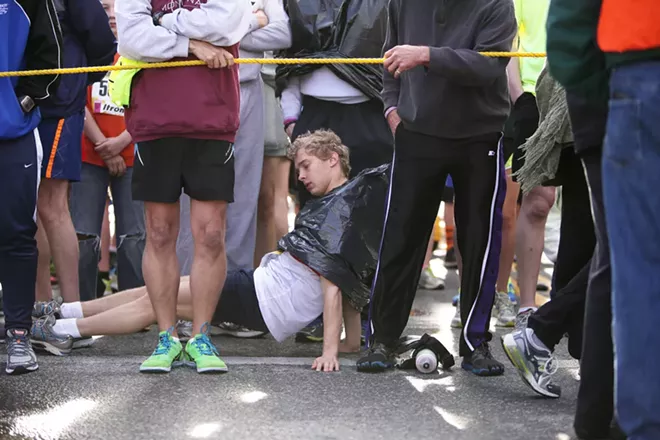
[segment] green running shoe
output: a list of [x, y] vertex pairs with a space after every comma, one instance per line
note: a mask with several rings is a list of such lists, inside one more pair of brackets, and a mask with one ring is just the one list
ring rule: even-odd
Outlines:
[[182, 345], [179, 341], [174, 339], [170, 333], [166, 331], [159, 332], [159, 342], [157, 347], [149, 358], [140, 365], [140, 372], [149, 373], [166, 373], [170, 372], [172, 367], [182, 366], [185, 362], [186, 355]]
[[196, 367], [198, 373], [219, 373], [228, 371], [227, 365], [219, 356], [219, 352], [210, 340], [206, 334], [197, 334], [186, 343], [185, 351], [190, 360], [185, 363], [191, 367]]

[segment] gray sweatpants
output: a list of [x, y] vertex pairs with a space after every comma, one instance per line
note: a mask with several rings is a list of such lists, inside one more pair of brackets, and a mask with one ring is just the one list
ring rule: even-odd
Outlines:
[[[262, 174], [264, 150], [264, 118], [263, 83], [260, 76], [255, 80], [240, 83], [240, 126], [235, 141], [235, 169], [234, 202], [228, 206], [227, 217], [226, 250], [229, 270], [252, 269], [256, 242], [257, 207]], [[181, 218], [177, 249], [181, 275], [190, 275], [194, 252], [194, 245], [190, 223], [190, 198], [185, 194], [181, 196]]]

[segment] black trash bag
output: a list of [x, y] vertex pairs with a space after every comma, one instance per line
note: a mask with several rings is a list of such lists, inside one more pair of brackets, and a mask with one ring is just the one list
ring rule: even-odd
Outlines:
[[[278, 57], [309, 58], [327, 58], [380, 57], [386, 34], [387, 24], [387, 0], [344, 0], [341, 4], [337, 4], [337, 0], [289, 0], [287, 5], [292, 33], [292, 45], [290, 49], [278, 53]], [[337, 76], [355, 87], [371, 99], [379, 99], [382, 88], [383, 65], [361, 64], [326, 64]], [[323, 66], [310, 64], [288, 65], [278, 65], [277, 72], [278, 93], [284, 88], [288, 78], [305, 75]], [[334, 13], [333, 23], [328, 26], [329, 18]], [[333, 6], [337, 6], [335, 10], [329, 11]]]
[[339, 287], [344, 296], [355, 309], [360, 311], [369, 303], [371, 286], [376, 267], [384, 223], [385, 205], [389, 183], [390, 163], [379, 167], [365, 170], [344, 185], [334, 190], [327, 195], [307, 202], [295, 220], [295, 229], [280, 240], [278, 246], [280, 250], [288, 252], [294, 257]]

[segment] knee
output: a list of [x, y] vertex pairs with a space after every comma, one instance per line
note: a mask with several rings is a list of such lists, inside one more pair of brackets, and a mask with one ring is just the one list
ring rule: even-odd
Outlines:
[[151, 246], [157, 249], [161, 249], [175, 246], [178, 233], [178, 228], [176, 222], [157, 221], [153, 221], [147, 226], [148, 230], [147, 234], [148, 238], [147, 242]]
[[524, 198], [522, 207], [523, 211], [528, 218], [533, 221], [545, 221], [555, 201], [555, 197], [554, 188], [535, 188], [528, 194]]
[[68, 191], [67, 182], [56, 181], [52, 182], [47, 180], [41, 185], [47, 184], [40, 188], [38, 197], [37, 206], [39, 217], [43, 223], [50, 224], [60, 223], [64, 217], [70, 217], [67, 195]]
[[225, 252], [225, 230], [224, 226], [213, 224], [207, 224], [197, 230], [194, 239], [196, 248], [201, 250], [207, 254], [217, 256]]

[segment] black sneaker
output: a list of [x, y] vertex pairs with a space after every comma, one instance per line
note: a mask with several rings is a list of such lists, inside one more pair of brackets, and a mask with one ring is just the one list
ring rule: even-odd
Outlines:
[[381, 372], [394, 367], [394, 360], [395, 356], [393, 350], [392, 350], [382, 343], [377, 342], [367, 350], [364, 356], [359, 359], [356, 364], [357, 366], [357, 370], [361, 372]]
[[470, 355], [463, 357], [462, 366], [463, 369], [469, 371], [478, 376], [498, 376], [504, 374], [504, 365], [493, 358], [487, 341], [478, 346]]
[[296, 334], [295, 341], [298, 342], [307, 342], [316, 343], [323, 342], [323, 323], [321, 319], [317, 319]]
[[559, 398], [561, 394], [561, 388], [552, 382], [552, 376], [557, 370], [557, 363], [550, 350], [540, 350], [531, 344], [527, 329], [517, 330], [510, 334], [505, 335], [502, 339], [502, 345], [505, 352], [511, 362], [517, 369], [524, 382], [533, 390], [542, 396], [554, 398]]
[[456, 269], [458, 266], [455, 250], [455, 249], [452, 245], [452, 247], [448, 249], [444, 258], [444, 264], [445, 268], [450, 269]]

